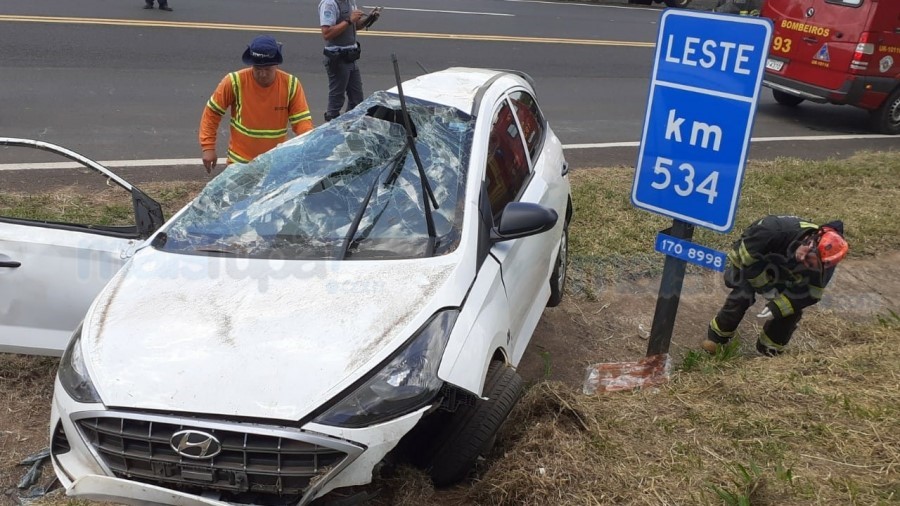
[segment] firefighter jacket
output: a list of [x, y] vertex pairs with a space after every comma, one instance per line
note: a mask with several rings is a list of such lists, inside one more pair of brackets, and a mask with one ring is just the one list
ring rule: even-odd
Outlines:
[[252, 75], [252, 67], [228, 74], [223, 78], [208, 101], [202, 115], [199, 134], [201, 150], [215, 149], [217, 130], [222, 117], [230, 108], [230, 138], [227, 155], [228, 163], [239, 162], [245, 163], [286, 140], [288, 123], [296, 135], [312, 130], [313, 125], [308, 105], [302, 86], [297, 78], [279, 69], [274, 83], [268, 87], [258, 85]]
[[[766, 305], [776, 317], [786, 317], [820, 301], [825, 287], [833, 275], [834, 269], [810, 269], [795, 259], [796, 248], [807, 238], [818, 231], [819, 226], [794, 216], [776, 216], [772, 215], [761, 219], [747, 228], [727, 256], [729, 263], [736, 271], [737, 282], [749, 284], [756, 293], [778, 292], [776, 296]], [[839, 221], [827, 224], [842, 233], [844, 225]]]

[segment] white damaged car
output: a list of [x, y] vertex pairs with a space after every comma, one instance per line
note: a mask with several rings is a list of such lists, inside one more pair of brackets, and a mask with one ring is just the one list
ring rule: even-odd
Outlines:
[[[65, 346], [55, 386], [50, 430], [53, 468], [70, 496], [121, 503], [199, 505], [228, 504], [305, 504], [337, 488], [369, 483], [379, 463], [403, 451], [425, 466], [438, 486], [464, 479], [521, 394], [522, 381], [515, 371], [545, 306], [558, 304], [563, 296], [567, 262], [567, 227], [573, 211], [562, 146], [538, 106], [530, 79], [522, 73], [453, 67], [407, 81], [392, 90], [376, 92], [354, 110], [245, 164], [231, 165], [164, 225], [156, 203], [122, 180], [115, 180], [135, 196], [135, 226], [124, 231], [0, 217], [0, 283], [13, 287], [55, 261], [65, 273], [65, 260], [41, 256], [64, 237], [77, 249], [102, 244], [120, 263], [101, 284], [103, 268], [69, 281], [74, 284], [92, 282], [99, 294], [84, 302], [83, 321], [55, 322], [56, 333], [39, 328], [46, 319], [28, 321], [0, 308], [1, 349], [50, 353]], [[57, 337], [63, 325], [78, 326], [67, 343]], [[51, 312], [39, 301], [1, 301]], [[0, 139], [0, 144], [28, 144], [17, 139]]]

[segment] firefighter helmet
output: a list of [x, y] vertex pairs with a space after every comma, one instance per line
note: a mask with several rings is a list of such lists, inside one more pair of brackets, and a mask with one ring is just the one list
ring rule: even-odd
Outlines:
[[818, 234], [816, 249], [823, 269], [832, 268], [840, 262], [847, 255], [849, 248], [845, 239], [834, 229], [830, 227], [822, 227]]

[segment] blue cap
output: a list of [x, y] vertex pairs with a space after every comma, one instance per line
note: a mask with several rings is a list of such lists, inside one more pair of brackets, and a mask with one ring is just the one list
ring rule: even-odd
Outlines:
[[278, 65], [283, 62], [283, 58], [281, 50], [282, 45], [276, 41], [273, 37], [266, 35], [261, 35], [254, 38], [243, 53], [242, 60], [244, 64], [255, 66], [265, 66]]

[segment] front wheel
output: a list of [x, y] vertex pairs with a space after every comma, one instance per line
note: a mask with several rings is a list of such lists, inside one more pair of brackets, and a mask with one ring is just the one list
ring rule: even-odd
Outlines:
[[773, 97], [777, 103], [781, 105], [793, 107], [798, 105], [804, 101], [804, 99], [800, 97], [793, 95], [777, 90], [772, 89]]
[[872, 129], [879, 133], [890, 135], [896, 135], [900, 134], [900, 87], [892, 92], [879, 109], [871, 112], [871, 117]]
[[559, 305], [563, 298], [567, 275], [568, 261], [568, 223], [563, 228], [556, 264], [550, 278], [550, 286], [551, 292], [550, 297], [547, 303], [547, 307], [555, 307]]
[[454, 484], [464, 479], [473, 466], [478, 456], [489, 451], [499, 429], [524, 391], [524, 382], [513, 368], [500, 361], [493, 361], [489, 366], [485, 381], [484, 392], [485, 399], [476, 399], [473, 405], [466, 404], [460, 405], [452, 415], [439, 438], [437, 449], [433, 456], [430, 474], [435, 485], [441, 487]]
[[686, 8], [691, 2], [691, 0], [664, 0], [665, 5], [668, 7]]

